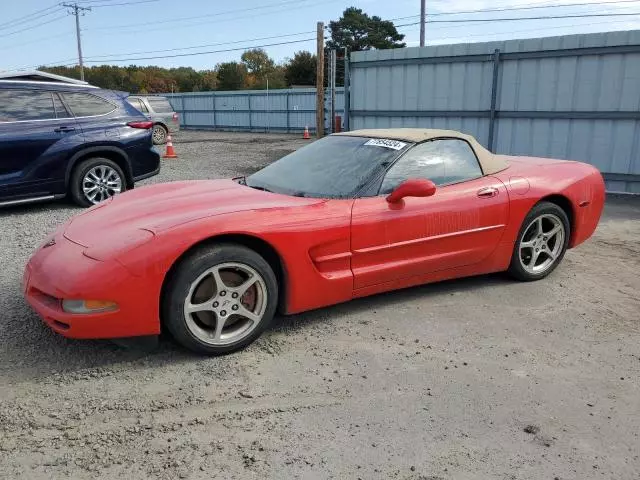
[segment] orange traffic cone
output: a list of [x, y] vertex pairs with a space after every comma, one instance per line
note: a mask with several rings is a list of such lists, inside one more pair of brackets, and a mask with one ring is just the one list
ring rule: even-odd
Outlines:
[[163, 158], [167, 158], [172, 159], [178, 158], [173, 146], [171, 137], [172, 136], [168, 135], [166, 145], [166, 152]]
[[303, 139], [311, 139], [309, 131], [308, 126], [305, 126], [303, 137]]

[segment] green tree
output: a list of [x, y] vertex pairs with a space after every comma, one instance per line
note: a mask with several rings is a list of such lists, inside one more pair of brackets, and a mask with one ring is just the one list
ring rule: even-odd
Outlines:
[[329, 22], [329, 29], [331, 33], [331, 39], [327, 43], [327, 48], [340, 50], [346, 47], [349, 52], [376, 49], [382, 49], [401, 48], [407, 46], [402, 41], [405, 35], [399, 34], [393, 22], [383, 20], [377, 16], [369, 16], [360, 9], [351, 6], [345, 10], [339, 20]]
[[254, 75], [258, 78], [270, 73], [275, 69], [275, 63], [268, 55], [264, 49], [259, 48], [246, 51], [241, 55], [241, 61], [245, 66], [248, 73]]
[[223, 90], [237, 90], [242, 89], [245, 85], [247, 74], [245, 65], [237, 62], [226, 62], [217, 65], [216, 69], [218, 85], [218, 89]]
[[172, 83], [174, 87], [174, 91], [183, 92], [192, 92], [201, 90], [202, 84], [203, 83], [202, 74], [190, 67], [180, 67], [178, 68], [173, 68], [168, 71], [170, 78], [170, 88]]
[[284, 70], [285, 81], [288, 86], [295, 85], [314, 86], [316, 83], [316, 67], [317, 57], [309, 52], [307, 51], [300, 51], [295, 53], [294, 57], [285, 65]]
[[[253, 49], [244, 52], [241, 56], [241, 60], [248, 73], [245, 86], [248, 88], [253, 88], [262, 89], [266, 88], [267, 78], [269, 79], [270, 88], [272, 83], [280, 83], [285, 84], [281, 74], [277, 73], [278, 68], [273, 60], [268, 55], [264, 49]], [[282, 79], [281, 83], [278, 79]]]
[[285, 78], [285, 70], [284, 66], [276, 66], [263, 80], [262, 84], [266, 89], [266, 81], [268, 77], [268, 85], [270, 89], [279, 89], [286, 88], [287, 84]]
[[202, 86], [201, 91], [214, 91], [217, 87], [217, 73], [213, 70], [205, 70], [200, 72], [199, 72], [202, 78]]

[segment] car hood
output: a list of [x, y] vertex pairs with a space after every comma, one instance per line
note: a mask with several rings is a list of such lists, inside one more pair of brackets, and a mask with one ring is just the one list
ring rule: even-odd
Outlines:
[[231, 180], [202, 180], [165, 183], [139, 188], [117, 196], [74, 217], [65, 228], [64, 236], [69, 240], [85, 247], [90, 247], [97, 244], [126, 243], [126, 239], [132, 235], [141, 235], [133, 232], [146, 231], [148, 236], [152, 237], [158, 233], [198, 219], [236, 212], [269, 208], [285, 208], [308, 205], [321, 202], [323, 200], [288, 196], [262, 191], [245, 186]]

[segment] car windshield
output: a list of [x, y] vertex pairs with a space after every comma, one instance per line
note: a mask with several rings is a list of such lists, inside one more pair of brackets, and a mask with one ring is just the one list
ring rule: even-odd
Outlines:
[[367, 184], [370, 179], [388, 165], [411, 144], [399, 141], [348, 136], [329, 136], [308, 145], [288, 155], [250, 176], [244, 181], [248, 186], [277, 193], [317, 198], [350, 198]]

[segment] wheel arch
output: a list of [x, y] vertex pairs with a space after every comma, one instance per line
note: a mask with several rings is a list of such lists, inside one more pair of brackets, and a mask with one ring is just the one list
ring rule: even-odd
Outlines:
[[543, 202], [547, 202], [555, 204], [563, 210], [567, 216], [571, 230], [570, 235], [570, 240], [569, 244], [571, 246], [575, 230], [575, 207], [572, 202], [569, 198], [561, 194], [551, 194], [540, 199], [538, 203]]
[[257, 236], [244, 233], [225, 233], [206, 238], [197, 242], [184, 251], [173, 263], [165, 275], [163, 280], [159, 302], [162, 302], [168, 283], [181, 261], [195, 250], [211, 245], [230, 244], [242, 245], [254, 251], [263, 257], [271, 267], [276, 277], [278, 284], [278, 302], [277, 311], [280, 313], [285, 313], [287, 309], [286, 303], [287, 295], [287, 272], [285, 264], [281, 255], [272, 244]]
[[65, 177], [65, 190], [68, 190], [71, 177], [74, 170], [82, 161], [98, 157], [106, 158], [115, 162], [123, 170], [127, 184], [127, 189], [133, 188], [134, 182], [128, 156], [124, 150], [114, 146], [97, 146], [84, 149], [74, 154], [70, 159], [67, 166]]

